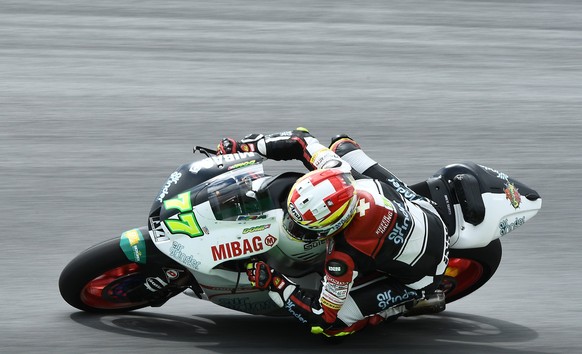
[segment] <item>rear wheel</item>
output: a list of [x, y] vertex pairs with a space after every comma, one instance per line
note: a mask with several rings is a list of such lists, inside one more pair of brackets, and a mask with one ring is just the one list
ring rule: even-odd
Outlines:
[[[119, 238], [115, 238], [88, 249], [76, 257], [63, 269], [59, 281], [60, 292], [65, 301], [75, 308], [85, 311], [94, 312], [124, 312], [162, 303], [186, 289], [189, 283], [189, 273], [185, 271], [178, 271], [174, 269], [164, 270], [161, 266], [156, 269], [129, 261], [119, 246]], [[180, 275], [173, 278], [171, 282], [163, 276], [168, 270]]]
[[485, 284], [493, 275], [500, 264], [502, 252], [501, 243], [498, 238], [486, 246], [481, 248], [471, 249], [450, 249], [449, 262], [443, 279], [439, 288], [445, 292], [446, 298], [446, 302], [450, 303], [466, 296], [475, 291]]

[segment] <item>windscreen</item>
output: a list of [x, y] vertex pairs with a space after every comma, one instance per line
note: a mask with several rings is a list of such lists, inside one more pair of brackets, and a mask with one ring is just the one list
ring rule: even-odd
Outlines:
[[219, 220], [245, 220], [258, 218], [265, 209], [265, 200], [260, 200], [252, 190], [252, 181], [265, 177], [262, 165], [254, 165], [248, 167], [237, 169], [219, 176], [216, 180], [210, 183], [207, 190], [208, 194], [208, 198], [215, 217]]

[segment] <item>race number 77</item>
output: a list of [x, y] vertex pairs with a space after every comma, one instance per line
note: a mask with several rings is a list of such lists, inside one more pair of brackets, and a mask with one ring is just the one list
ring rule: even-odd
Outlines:
[[192, 238], [201, 236], [204, 234], [195, 217], [192, 208], [190, 197], [190, 191], [180, 194], [175, 198], [164, 201], [163, 204], [166, 210], [176, 209], [180, 211], [178, 215], [179, 220], [175, 219], [167, 219], [163, 221], [172, 234], [185, 234]]

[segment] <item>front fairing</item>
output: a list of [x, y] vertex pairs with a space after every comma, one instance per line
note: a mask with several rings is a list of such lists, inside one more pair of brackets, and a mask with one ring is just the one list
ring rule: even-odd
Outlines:
[[230, 261], [248, 258], [268, 251], [277, 245], [279, 237], [279, 227], [282, 210], [275, 207], [269, 195], [254, 192], [265, 178], [261, 157], [252, 153], [212, 157], [182, 166], [175, 171], [168, 179], [154, 202], [150, 215], [149, 232], [157, 247], [165, 254], [194, 271], [208, 273], [221, 264]]
[[149, 221], [149, 234], [155, 245], [162, 253], [189, 269], [211, 301], [233, 309], [229, 301], [233, 293], [250, 292], [247, 296], [252, 304], [253, 313], [261, 313], [270, 309], [255, 310], [255, 305], [265, 302], [272, 303], [269, 298], [251, 300], [254, 292], [244, 273], [244, 264], [248, 259], [257, 258], [269, 261], [291, 276], [309, 278], [304, 284], [302, 278], [295, 281], [311, 289], [313, 281], [309, 276], [314, 273], [314, 269], [321, 269], [325, 248], [324, 242], [300, 242], [290, 238], [281, 227], [284, 212], [280, 204], [281, 193], [285, 193], [284, 185], [294, 181], [291, 175], [267, 176], [263, 170], [263, 158], [256, 154], [248, 153], [213, 157], [178, 167], [166, 181], [152, 206]]
[[241, 153], [213, 156], [197, 161], [179, 166], [168, 178], [153, 201], [150, 211], [150, 216], [157, 216], [162, 205], [163, 201], [174, 197], [181, 192], [191, 189], [223, 173], [247, 166], [261, 164], [265, 159], [258, 154], [250, 152], [251, 153]]

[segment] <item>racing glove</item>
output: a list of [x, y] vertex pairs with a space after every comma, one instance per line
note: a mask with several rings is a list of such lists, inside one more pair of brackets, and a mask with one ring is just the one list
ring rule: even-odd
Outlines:
[[217, 153], [218, 155], [235, 153], [240, 152], [253, 152], [258, 151], [257, 146], [258, 142], [265, 137], [261, 134], [251, 134], [238, 141], [232, 138], [223, 138], [219, 143], [217, 147]]
[[247, 264], [246, 271], [248, 278], [252, 286], [258, 289], [265, 290], [269, 290], [269, 295], [274, 302], [281, 308], [287, 300], [296, 289], [296, 285], [286, 277], [272, 268], [265, 262], [260, 261], [258, 262], [251, 262]]

